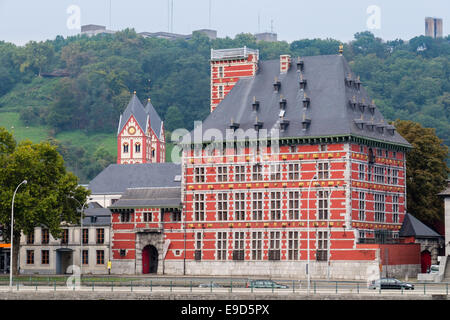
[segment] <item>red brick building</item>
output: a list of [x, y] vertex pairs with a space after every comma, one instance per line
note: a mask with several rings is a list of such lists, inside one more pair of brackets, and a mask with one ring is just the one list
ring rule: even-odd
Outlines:
[[118, 146], [117, 161], [118, 164], [153, 163], [165, 162], [165, 147], [164, 124], [149, 99], [145, 108], [134, 93], [127, 107], [120, 118], [117, 135]]
[[[313, 277], [326, 278], [366, 279], [385, 271], [383, 264], [395, 263], [397, 274], [413, 276], [420, 270], [420, 256], [413, 253], [420, 249], [417, 244], [399, 244], [399, 232], [406, 212], [405, 155], [410, 146], [385, 120], [342, 55], [318, 56], [292, 59], [287, 55], [280, 56], [280, 60], [258, 61], [258, 51], [244, 49], [212, 50], [211, 63], [211, 114], [184, 139], [179, 188], [169, 189], [163, 184], [158, 190], [129, 190], [111, 209], [113, 213], [113, 229], [127, 234], [123, 240], [113, 235], [114, 263], [133, 266], [128, 273], [145, 273], [276, 276], [304, 277], [307, 263]], [[385, 252], [391, 252], [394, 257], [385, 257]], [[395, 256], [397, 251], [403, 253], [402, 258]]]

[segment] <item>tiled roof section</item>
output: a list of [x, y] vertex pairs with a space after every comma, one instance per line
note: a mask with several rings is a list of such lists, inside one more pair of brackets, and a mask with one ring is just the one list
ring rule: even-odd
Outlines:
[[410, 214], [408, 212], [405, 216], [399, 235], [402, 237], [408, 237], [413, 236], [417, 238], [437, 238], [441, 237], [439, 234], [424, 224], [419, 220]]
[[162, 129], [161, 131], [162, 125], [162, 121], [151, 102], [148, 98], [147, 104], [145, 108], [145, 112], [149, 115], [150, 119], [150, 124], [152, 129], [158, 138], [159, 139], [161, 139], [161, 135]]
[[148, 188], [155, 187], [159, 188], [170, 187], [180, 187], [181, 181], [174, 178], [181, 175], [181, 165], [173, 163], [150, 163], [148, 164], [112, 164], [105, 169], [91, 181], [88, 187], [91, 190], [92, 194], [123, 194], [127, 188]]
[[[345, 135], [364, 137], [399, 145], [410, 146], [408, 142], [390, 127], [386, 128], [387, 124], [379, 110], [373, 105], [366, 91], [359, 83], [359, 79], [352, 73], [348, 64], [344, 57], [339, 55], [322, 55], [302, 58], [302, 67], [297, 69], [297, 58], [292, 58], [292, 65], [287, 73], [280, 73], [280, 60], [260, 61], [258, 73], [253, 77], [241, 78], [226, 97], [210, 115], [203, 121], [202, 128], [203, 132], [210, 129], [219, 129], [226, 138], [225, 130], [229, 129], [231, 123], [244, 131], [254, 128], [256, 121], [263, 125], [259, 129], [285, 128], [280, 133], [280, 138], [317, 137]], [[275, 90], [275, 82], [279, 82], [279, 91]], [[255, 101], [259, 102], [258, 108], [252, 107]], [[282, 106], [285, 110], [284, 114], [280, 113]], [[350, 104], [354, 100], [356, 105]]]
[[165, 207], [176, 208], [181, 207], [181, 187], [174, 187], [170, 188], [145, 188], [127, 189], [121, 198], [121, 199], [108, 208], [110, 209], [119, 208], [142, 208], [161, 207]]
[[135, 93], [133, 95], [125, 110], [121, 116], [118, 130], [118, 134], [120, 133], [132, 115], [135, 118], [142, 131], [146, 132], [147, 128], [147, 114], [142, 104], [139, 100]]
[[108, 209], [101, 206], [96, 202], [91, 202], [93, 203], [89, 203], [87, 207], [84, 211], [83, 226], [108, 226], [110, 225], [111, 217], [111, 213]]

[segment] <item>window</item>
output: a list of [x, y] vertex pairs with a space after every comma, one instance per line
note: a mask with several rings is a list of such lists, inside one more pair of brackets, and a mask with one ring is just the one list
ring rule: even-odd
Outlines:
[[245, 194], [244, 192], [240, 192], [235, 194], [235, 214], [234, 219], [237, 220], [245, 220]]
[[325, 179], [329, 179], [329, 164], [325, 162], [320, 162], [322, 163], [318, 163], [317, 166], [318, 179], [321, 180]]
[[245, 177], [245, 166], [241, 165], [243, 166], [235, 166], [235, 181], [238, 182], [244, 182], [246, 180]]
[[252, 169], [253, 175], [253, 181], [259, 181], [263, 180], [262, 169], [262, 165], [260, 164], [256, 164], [254, 165], [253, 166], [253, 171]]
[[218, 232], [217, 235], [217, 260], [227, 260], [227, 233], [225, 232]]
[[300, 192], [298, 191], [290, 191], [288, 194], [289, 199], [288, 202], [288, 209], [289, 219], [292, 220], [297, 220], [299, 219], [300, 207]]
[[280, 220], [281, 218], [281, 192], [271, 192], [271, 199], [270, 208], [271, 220]]
[[365, 193], [363, 192], [359, 192], [359, 214], [358, 216], [359, 220], [363, 221], [366, 219], [365, 212]]
[[195, 237], [196, 237], [195, 245], [195, 249], [194, 256], [195, 260], [197, 261], [201, 260], [202, 256], [202, 239], [203, 237], [202, 232], [197, 232]]
[[41, 239], [41, 243], [44, 244], [48, 244], [49, 242], [49, 230], [47, 229], [42, 229]]
[[328, 209], [329, 211], [328, 204], [328, 199], [329, 195], [328, 191], [318, 191], [318, 219], [320, 220], [324, 220], [328, 219]]
[[275, 180], [280, 180], [281, 178], [281, 169], [280, 164], [271, 164], [270, 167], [270, 178], [272, 181]]
[[372, 177], [373, 165], [369, 165], [368, 167], [367, 174], [367, 181], [371, 182], [372, 181]]
[[49, 264], [49, 250], [42, 250], [41, 253], [41, 264], [45, 265]]
[[105, 263], [104, 250], [96, 250], [96, 259], [97, 265], [103, 265]]
[[225, 96], [224, 95], [223, 85], [219, 85], [218, 88], [218, 98], [221, 99]]
[[29, 244], [34, 244], [34, 230], [29, 234], [27, 236], [26, 243]]
[[226, 182], [228, 180], [227, 177], [227, 167], [225, 166], [220, 166], [218, 167], [217, 168], [217, 181], [220, 182]]
[[398, 185], [398, 169], [392, 169], [392, 184], [394, 185]]
[[375, 216], [375, 221], [378, 222], [384, 222], [385, 220], [385, 195], [383, 194], [375, 193], [374, 198], [375, 204], [374, 202]]
[[61, 243], [64, 244], [68, 244], [69, 240], [69, 231], [68, 229], [64, 229], [62, 230], [62, 234]]
[[217, 196], [217, 220], [222, 221], [226, 221], [228, 217], [227, 215], [228, 211], [228, 198], [226, 193], [218, 193]]
[[181, 211], [177, 210], [176, 210], [172, 212], [172, 220], [173, 222], [177, 222], [181, 221]]
[[124, 143], [123, 146], [123, 153], [128, 153], [129, 151], [129, 144], [128, 143]]
[[200, 183], [205, 182], [205, 168], [203, 167], [196, 167], [194, 171], [194, 180], [196, 183]]
[[83, 241], [82, 239], [83, 243], [83, 244], [87, 244], [89, 241], [89, 229], [83, 229], [83, 237], [82, 235]]
[[34, 250], [27, 250], [26, 253], [26, 263], [29, 265], [34, 264]]
[[361, 145], [359, 147], [360, 150], [359, 151], [360, 153], [364, 153], [364, 147], [365, 146]]
[[328, 259], [328, 232], [324, 231], [319, 231], [317, 234], [317, 238], [318, 242], [317, 243], [316, 260], [319, 261], [327, 261]]
[[377, 155], [378, 157], [382, 157], [383, 155], [383, 150], [381, 149], [377, 149]]
[[328, 151], [327, 150], [327, 145], [326, 144], [323, 144], [319, 145], [319, 151], [324, 152]]
[[195, 221], [204, 221], [205, 217], [205, 195], [203, 194], [195, 194], [194, 199], [194, 217]]
[[83, 250], [82, 255], [82, 264], [84, 265], [88, 265], [89, 263], [89, 254], [88, 252], [90, 251], [86, 250]]
[[296, 231], [289, 231], [288, 234], [288, 260], [298, 260], [299, 258], [299, 233]]
[[253, 198], [252, 203], [252, 208], [253, 220], [262, 220], [263, 218], [263, 193], [261, 192], [253, 192], [252, 195]]
[[295, 180], [299, 180], [300, 176], [300, 164], [298, 163], [291, 163], [289, 164], [288, 165], [288, 180], [295, 181]]
[[219, 66], [218, 69], [218, 76], [219, 78], [223, 78], [224, 76], [224, 68], [223, 66]]
[[365, 165], [363, 164], [359, 164], [359, 180], [364, 180], [365, 178]]
[[235, 232], [234, 235], [234, 245], [233, 256], [233, 260], [245, 260], [245, 252], [244, 248], [245, 236], [244, 232]]
[[152, 222], [152, 212], [143, 212], [143, 222]]
[[380, 183], [384, 183], [385, 168], [381, 166], [374, 166], [374, 176], [375, 182]]
[[120, 216], [121, 222], [130, 222], [131, 219], [130, 214], [131, 213], [121, 213]]
[[99, 228], [98, 230], [97, 228], [97, 244], [103, 244], [104, 242], [104, 230], [103, 228]]
[[252, 260], [262, 260], [262, 232], [252, 232], [252, 245], [251, 250]]
[[373, 149], [371, 148], [369, 148], [368, 161], [369, 164], [373, 164], [375, 161], [374, 152], [373, 154]]
[[141, 144], [140, 143], [136, 143], [135, 146], [135, 151], [136, 153], [140, 153], [141, 151]]
[[268, 256], [269, 260], [280, 260], [280, 231], [271, 231], [270, 234], [269, 249], [268, 253], [269, 257]]
[[399, 198], [397, 195], [393, 195], [395, 196], [392, 196], [392, 207], [393, 219], [392, 217], [393, 223], [398, 223], [399, 221]]

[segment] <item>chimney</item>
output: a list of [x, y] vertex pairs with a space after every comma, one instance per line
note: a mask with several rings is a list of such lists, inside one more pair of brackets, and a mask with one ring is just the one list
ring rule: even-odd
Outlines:
[[291, 63], [291, 56], [289, 55], [280, 55], [280, 73], [287, 73], [290, 67]]

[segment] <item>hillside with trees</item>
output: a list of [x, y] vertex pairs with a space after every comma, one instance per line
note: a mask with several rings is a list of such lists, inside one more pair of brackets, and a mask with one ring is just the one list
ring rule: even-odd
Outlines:
[[[29, 42], [23, 47], [0, 41], [0, 125], [12, 131], [17, 139], [29, 138], [35, 142], [51, 140], [57, 145], [69, 170], [74, 172], [85, 184], [110, 163], [116, 161], [116, 133], [119, 116], [126, 106], [132, 92], [136, 91], [139, 98], [143, 101], [150, 97], [153, 104], [166, 124], [167, 133], [179, 127], [192, 129], [195, 120], [202, 120], [209, 114], [210, 85], [209, 62], [210, 50], [245, 46], [260, 50], [261, 60], [278, 59], [280, 54], [290, 54], [294, 57], [327, 54], [337, 54], [340, 42], [333, 39], [305, 39], [292, 42], [258, 42], [251, 34], [239, 34], [234, 39], [226, 38], [211, 40], [201, 34], [195, 33], [192, 40], [170, 40], [140, 37], [134, 30], [128, 29], [115, 34], [101, 35], [90, 38], [86, 36], [62, 37], [43, 42]], [[362, 82], [384, 115], [389, 120], [413, 120], [428, 128], [435, 128], [437, 136], [450, 146], [450, 37], [437, 39], [421, 36], [408, 40], [383, 41], [369, 32], [356, 33], [353, 41], [344, 44], [344, 53], [354, 72], [360, 75]]]

